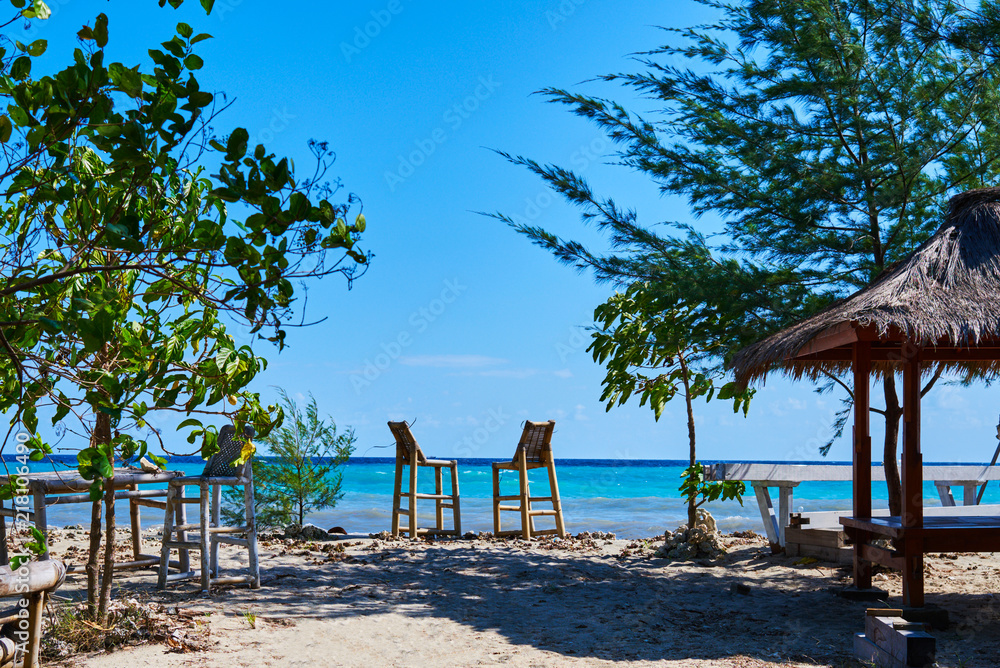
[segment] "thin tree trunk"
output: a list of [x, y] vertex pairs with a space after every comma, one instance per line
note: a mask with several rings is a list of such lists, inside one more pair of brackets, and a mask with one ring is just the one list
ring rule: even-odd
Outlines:
[[[87, 566], [88, 586], [87, 590], [88, 610], [92, 619], [98, 619], [98, 596], [99, 570], [98, 561], [102, 532], [101, 520], [102, 513], [101, 500], [99, 499], [92, 504], [92, 515], [90, 531], [90, 546]], [[91, 437], [90, 446], [104, 450], [102, 446], [106, 446], [111, 440], [110, 418], [106, 413], [96, 412], [95, 423]]]
[[[690, 389], [688, 368], [682, 354], [677, 356], [681, 367], [682, 375], [682, 380], [685, 390], [685, 399], [687, 415], [687, 421], [689, 440], [689, 458], [690, 466], [693, 467], [697, 463], [696, 452], [696, 442], [695, 425], [693, 407], [693, 402]], [[697, 518], [697, 506], [695, 497], [688, 498], [688, 528], [692, 530], [695, 526]]]
[[99, 624], [106, 627], [108, 623], [108, 610], [113, 579], [115, 536], [116, 523], [115, 522], [113, 478], [105, 479], [105, 498], [106, 516], [105, 521], [106, 525], [104, 559], [98, 614]]
[[90, 528], [90, 540], [88, 560], [86, 567], [87, 579], [87, 610], [90, 620], [97, 620], [97, 595], [99, 576], [98, 556], [100, 547], [102, 532], [102, 503], [99, 499], [92, 503], [92, 516]]
[[883, 463], [888, 491], [890, 514], [897, 516], [901, 515], [902, 499], [901, 481], [897, 460], [900, 421], [902, 414], [902, 410], [896, 390], [894, 374], [888, 374], [883, 382], [885, 401], [885, 432], [883, 456]]

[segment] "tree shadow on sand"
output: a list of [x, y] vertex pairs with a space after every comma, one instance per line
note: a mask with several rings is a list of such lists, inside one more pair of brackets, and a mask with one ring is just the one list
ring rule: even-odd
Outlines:
[[[851, 602], [832, 594], [844, 572], [836, 569], [790, 568], [792, 559], [766, 556], [761, 549], [740, 549], [716, 565], [682, 565], [659, 559], [618, 561], [614, 556], [582, 558], [563, 550], [526, 550], [516, 543], [486, 548], [463, 542], [423, 546], [392, 542], [381, 549], [310, 566], [264, 562], [263, 589], [253, 592], [238, 588], [222, 589], [210, 600], [243, 609], [251, 604], [260, 616], [338, 619], [394, 613], [415, 619], [446, 619], [482, 632], [497, 632], [513, 645], [529, 646], [568, 657], [589, 657], [611, 661], [710, 659], [744, 656], [770, 662], [794, 661], [838, 666], [859, 665], [852, 661], [852, 634], [863, 630], [864, 609], [878, 604]], [[948, 595], [947, 604], [957, 622], [949, 632], [937, 633], [940, 657], [952, 655], [969, 659], [978, 640], [1000, 637], [1000, 602], [991, 597]], [[170, 605], [194, 605], [205, 600], [189, 587], [160, 593], [143, 584], [151, 595]], [[750, 594], [733, 593], [736, 584], [750, 584]]]

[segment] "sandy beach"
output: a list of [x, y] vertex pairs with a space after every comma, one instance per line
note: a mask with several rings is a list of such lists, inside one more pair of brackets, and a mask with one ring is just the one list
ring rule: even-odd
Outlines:
[[[238, 587], [221, 588], [209, 597], [201, 596], [192, 580], [158, 593], [153, 571], [132, 572], [118, 579], [117, 597], [134, 597], [155, 608], [169, 634], [146, 645], [50, 662], [46, 665], [103, 668], [144, 666], [595, 666], [861, 666], [851, 658], [851, 634], [863, 630], [864, 609], [878, 604], [847, 601], [832, 592], [850, 583], [849, 569], [772, 554], [763, 539], [750, 533], [724, 537], [729, 554], [717, 561], [679, 562], [653, 557], [658, 542], [585, 538], [499, 541], [488, 539], [428, 542], [355, 537], [312, 543], [272, 538], [262, 540], [262, 589], [254, 591]], [[1000, 647], [1000, 562], [995, 555], [963, 554], [928, 557], [926, 566], [929, 601], [949, 610], [953, 625], [946, 631], [937, 631], [940, 666], [995, 666]], [[80, 563], [86, 532], [59, 530], [52, 538], [53, 554]], [[877, 573], [876, 584], [890, 592], [889, 606], [899, 603], [900, 583], [897, 573]], [[86, 578], [74, 574], [59, 592], [65, 598], [81, 598]], [[246, 553], [223, 547], [223, 562], [235, 566]], [[148, 531], [146, 540], [154, 545], [156, 531]]]

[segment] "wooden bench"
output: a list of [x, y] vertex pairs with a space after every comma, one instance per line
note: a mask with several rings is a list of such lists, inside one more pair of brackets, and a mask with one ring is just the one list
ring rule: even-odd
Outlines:
[[[793, 497], [793, 489], [802, 482], [853, 482], [852, 465], [720, 463], [706, 466], [706, 479], [711, 480], [739, 480], [751, 483], [758, 503], [767, 537], [773, 546], [784, 547], [786, 543], [785, 530], [789, 526]], [[923, 466], [924, 480], [934, 481], [943, 506], [952, 507], [956, 505], [951, 489], [954, 485], [963, 487], [963, 505], [975, 505], [977, 488], [991, 481], [1000, 480], [1000, 466], [972, 465], [953, 466]], [[885, 481], [885, 474], [882, 465], [871, 466], [871, 481]], [[770, 494], [771, 487], [777, 488], [779, 492], [779, 502], [776, 514]], [[842, 510], [838, 515], [851, 513]]]
[[0, 566], [0, 598], [19, 597], [18, 603], [14, 608], [0, 612], [0, 619], [4, 632], [0, 637], [0, 668], [37, 668], [40, 664], [39, 654], [43, 613], [46, 597], [63, 583], [66, 575], [66, 566], [58, 558], [42, 561], [28, 562], [15, 572], [8, 566]]

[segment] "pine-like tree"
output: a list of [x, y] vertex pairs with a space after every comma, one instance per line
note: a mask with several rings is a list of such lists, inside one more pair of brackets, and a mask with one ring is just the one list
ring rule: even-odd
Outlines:
[[[506, 158], [535, 172], [609, 235], [613, 251], [601, 255], [516, 218], [494, 214], [570, 265], [593, 271], [598, 280], [669, 282], [679, 287], [685, 302], [710, 306], [730, 322], [727, 353], [801, 318], [866, 285], [923, 241], [939, 224], [948, 198], [963, 189], [996, 184], [1000, 154], [1000, 69], [995, 35], [1000, 33], [1000, 6], [988, 0], [971, 8], [946, 0], [747, 0], [740, 2], [697, 0], [722, 16], [716, 23], [669, 31], [670, 44], [640, 56], [641, 72], [602, 76], [650, 99], [658, 111], [643, 118], [612, 101], [552, 88], [541, 92], [597, 124], [617, 144], [613, 160], [651, 177], [665, 195], [682, 195], [697, 218], [709, 213], [722, 220], [722, 240], [714, 244], [693, 227], [672, 236], [638, 220], [637, 213], [595, 193], [583, 178], [569, 170], [502, 153]], [[892, 511], [899, 512], [900, 488], [896, 457], [901, 408], [892, 374], [882, 378], [885, 426], [884, 456]], [[843, 379], [830, 377], [821, 390], [838, 385], [851, 394]]]

